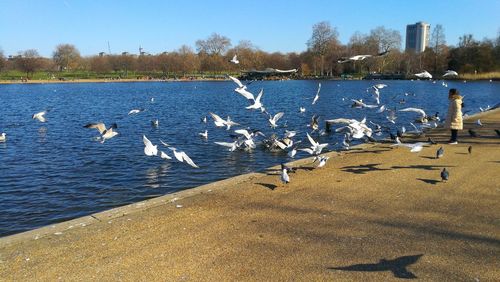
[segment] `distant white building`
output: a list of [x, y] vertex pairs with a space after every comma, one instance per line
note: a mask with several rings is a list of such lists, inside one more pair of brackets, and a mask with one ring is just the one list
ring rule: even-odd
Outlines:
[[423, 22], [418, 22], [415, 24], [407, 25], [406, 30], [406, 44], [405, 51], [412, 51], [416, 53], [420, 53], [425, 51], [425, 48], [429, 46], [430, 34], [430, 24]]

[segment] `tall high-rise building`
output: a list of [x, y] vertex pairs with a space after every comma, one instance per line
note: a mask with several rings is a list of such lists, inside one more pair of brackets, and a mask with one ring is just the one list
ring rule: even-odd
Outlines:
[[429, 46], [430, 34], [430, 24], [423, 22], [418, 22], [415, 24], [407, 25], [406, 30], [406, 48], [405, 46], [406, 51], [413, 51], [417, 53], [420, 53], [426, 50], [424, 49]]

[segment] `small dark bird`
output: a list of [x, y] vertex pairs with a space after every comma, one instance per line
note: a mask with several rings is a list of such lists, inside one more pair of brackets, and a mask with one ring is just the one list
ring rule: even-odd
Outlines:
[[500, 130], [496, 129], [495, 130], [496, 134], [500, 137]]
[[437, 144], [437, 142], [436, 142], [430, 137], [429, 136], [428, 141], [429, 143], [433, 145]]
[[403, 133], [399, 130], [397, 130], [397, 134], [396, 132], [397, 137], [402, 138], [403, 138]]
[[476, 132], [471, 129], [469, 129], [468, 132], [471, 137], [479, 137], [479, 136]]
[[390, 132], [389, 135], [390, 133], [390, 139], [394, 141], [395, 141], [397, 136]]
[[441, 147], [437, 150], [436, 155], [436, 159], [437, 159], [441, 158], [444, 154], [444, 151], [443, 147]]
[[441, 172], [441, 177], [442, 181], [447, 181], [449, 178], [449, 172], [445, 169], [447, 168], [443, 168], [443, 170]]
[[471, 154], [472, 152], [472, 146], [469, 146], [468, 149], [468, 153]]

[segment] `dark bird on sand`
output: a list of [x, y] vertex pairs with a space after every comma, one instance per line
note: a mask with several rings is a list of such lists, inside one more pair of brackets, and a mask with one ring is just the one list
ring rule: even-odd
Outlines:
[[406, 256], [401, 257], [391, 260], [382, 259], [377, 263], [362, 264], [358, 264], [342, 267], [332, 267], [328, 269], [332, 270], [353, 271], [373, 272], [378, 271], [391, 271], [395, 277], [399, 278], [412, 279], [417, 278], [417, 276], [407, 269], [408, 266], [417, 262], [422, 256], [422, 253], [418, 255]]
[[442, 181], [447, 181], [449, 178], [449, 172], [445, 169], [447, 168], [443, 168], [443, 170], [441, 172], [441, 177]]
[[469, 129], [468, 132], [471, 137], [479, 137], [479, 136], [476, 132], [471, 129]]
[[443, 147], [441, 147], [437, 150], [436, 155], [436, 159], [437, 159], [441, 158], [444, 154], [444, 151]]
[[495, 130], [496, 134], [500, 137], [500, 130], [496, 129]]
[[429, 136], [428, 141], [429, 143], [433, 145], [437, 144], [437, 142], [436, 142], [430, 137]]
[[471, 154], [472, 152], [472, 146], [469, 146], [468, 149], [468, 153]]

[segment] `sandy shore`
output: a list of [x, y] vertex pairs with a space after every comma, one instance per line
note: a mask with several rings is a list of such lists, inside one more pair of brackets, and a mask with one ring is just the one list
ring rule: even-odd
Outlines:
[[[477, 128], [473, 120], [466, 121], [465, 128], [476, 128], [481, 137], [469, 138], [466, 129], [460, 133], [460, 145], [439, 144], [427, 147], [420, 153], [411, 153], [405, 148], [393, 148], [384, 143], [340, 154], [332, 153], [326, 168], [310, 170], [309, 159], [293, 164], [302, 168], [290, 175], [291, 183], [286, 186], [281, 184], [275, 170], [243, 176], [157, 199], [50, 227], [0, 239], [0, 281], [53, 281], [57, 280], [102, 281], [118, 280], [137, 281], [159, 280], [164, 281], [291, 281], [386, 281], [416, 277], [429, 281], [499, 281], [500, 275], [500, 139], [492, 129], [500, 129], [500, 110], [495, 110], [482, 115], [483, 128]], [[437, 129], [426, 135], [443, 142], [449, 138], [447, 130]], [[450, 171], [450, 181], [440, 183], [440, 171], [444, 166]], [[443, 158], [434, 160], [435, 152], [441, 145], [446, 150]], [[472, 155], [466, 151], [472, 144]]]

